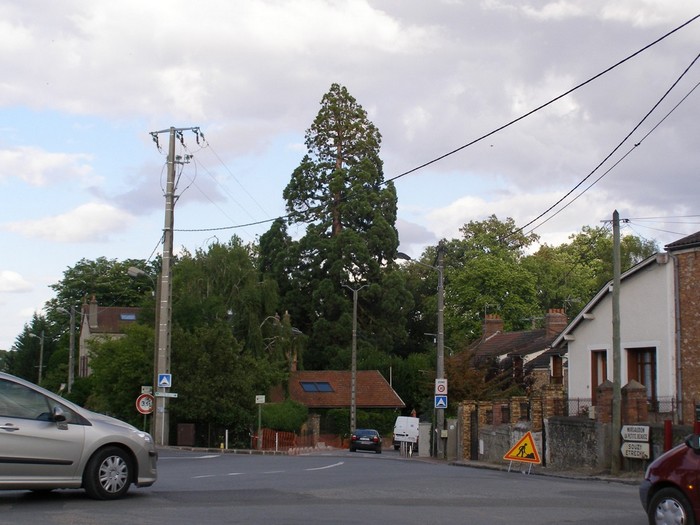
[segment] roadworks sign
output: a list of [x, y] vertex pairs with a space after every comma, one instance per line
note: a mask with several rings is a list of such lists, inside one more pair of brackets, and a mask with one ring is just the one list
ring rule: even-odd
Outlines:
[[536, 448], [531, 432], [527, 432], [506, 454], [503, 459], [511, 461], [516, 461], [540, 464], [541, 462], [540, 457]]

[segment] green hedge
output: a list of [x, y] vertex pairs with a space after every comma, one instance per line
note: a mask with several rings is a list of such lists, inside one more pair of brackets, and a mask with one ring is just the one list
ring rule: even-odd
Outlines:
[[302, 404], [289, 400], [279, 403], [263, 404], [262, 411], [262, 426], [268, 428], [280, 431], [293, 432], [298, 433], [302, 426], [308, 419], [308, 408]]

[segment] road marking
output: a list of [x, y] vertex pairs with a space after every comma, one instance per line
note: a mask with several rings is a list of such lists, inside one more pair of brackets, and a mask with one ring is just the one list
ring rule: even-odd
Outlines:
[[314, 471], [321, 470], [338, 467], [344, 464], [344, 462], [339, 462], [337, 463], [321, 467], [304, 469], [307, 471]]
[[209, 459], [221, 457], [221, 455], [206, 455], [202, 456], [158, 456], [158, 460], [181, 460], [202, 459]]
[[209, 478], [216, 477], [216, 475], [198, 475], [200, 476], [195, 476], [191, 479], [198, 479]]
[[227, 476], [233, 476], [242, 475], [245, 473], [239, 472], [234, 472], [232, 473], [228, 473]]
[[283, 473], [286, 471], [282, 470], [279, 470], [275, 471], [268, 471], [262, 473], [264, 474], [274, 474]]

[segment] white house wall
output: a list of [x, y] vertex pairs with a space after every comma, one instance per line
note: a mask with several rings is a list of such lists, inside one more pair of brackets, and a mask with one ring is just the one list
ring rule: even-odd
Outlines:
[[[656, 347], [657, 398], [676, 396], [675, 378], [676, 348], [675, 341], [673, 264], [669, 261], [662, 264], [655, 262], [646, 266], [622, 280], [620, 293], [621, 377], [621, 387], [628, 382], [626, 349], [648, 347]], [[575, 339], [568, 341], [569, 398], [591, 398], [597, 385], [591, 385], [591, 352], [598, 350], [607, 350], [607, 379], [613, 382], [612, 319], [612, 293], [608, 290], [596, 305], [587, 307], [586, 313], [593, 314], [593, 319], [584, 319], [569, 333]]]

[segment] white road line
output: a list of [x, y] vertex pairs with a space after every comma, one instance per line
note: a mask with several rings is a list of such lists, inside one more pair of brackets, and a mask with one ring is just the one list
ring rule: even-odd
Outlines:
[[242, 475], [245, 473], [239, 472], [234, 472], [232, 473], [228, 473], [227, 476], [235, 476]]
[[209, 478], [216, 477], [216, 475], [198, 475], [200, 476], [195, 476], [191, 479], [198, 479]]
[[344, 464], [344, 462], [339, 462], [337, 463], [321, 467], [304, 469], [307, 471], [312, 471], [321, 470], [338, 467]]
[[205, 455], [203, 456], [159, 456], [157, 461], [166, 460], [181, 460], [202, 459], [209, 459], [221, 457], [221, 455]]

